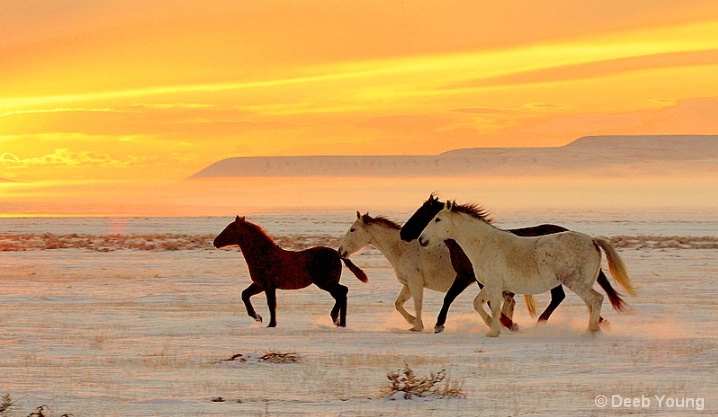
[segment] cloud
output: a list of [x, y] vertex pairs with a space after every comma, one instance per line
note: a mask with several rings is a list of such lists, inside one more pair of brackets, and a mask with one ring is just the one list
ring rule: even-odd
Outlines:
[[9, 111], [0, 113], [0, 117], [5, 117], [19, 115], [37, 114], [60, 113], [104, 113], [119, 112], [119, 111], [107, 108], [54, 108], [50, 109], [35, 109], [27, 110]]
[[115, 159], [109, 155], [104, 153], [90, 152], [78, 152], [69, 150], [64, 149], [57, 149], [52, 153], [36, 157], [22, 159], [11, 153], [3, 153], [0, 157], [0, 163], [4, 164], [8, 164], [12, 167], [47, 166], [51, 167], [55, 166], [74, 167], [90, 167], [94, 166], [113, 167], [119, 167], [128, 166], [137, 162], [142, 158], [134, 157], [129, 157], [123, 160]]

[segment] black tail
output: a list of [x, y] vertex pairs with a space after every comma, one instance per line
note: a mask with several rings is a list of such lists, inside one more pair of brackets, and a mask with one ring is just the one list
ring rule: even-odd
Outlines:
[[350, 260], [347, 258], [341, 258], [342, 260], [352, 273], [361, 281], [365, 283], [368, 282], [368, 278], [366, 274]]
[[607, 294], [611, 303], [613, 308], [618, 312], [626, 312], [627, 307], [620, 294], [613, 288], [605, 275], [601, 269], [597, 281]]

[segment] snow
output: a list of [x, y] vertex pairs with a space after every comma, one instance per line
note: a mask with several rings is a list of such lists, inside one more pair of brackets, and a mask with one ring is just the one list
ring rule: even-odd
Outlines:
[[[464, 416], [699, 415], [696, 405], [681, 408], [658, 402], [655, 396], [704, 399], [704, 415], [714, 415], [718, 409], [718, 321], [716, 249], [647, 248], [619, 250], [639, 291], [638, 298], [627, 298], [632, 311], [619, 315], [604, 301], [602, 313], [610, 322], [598, 336], [587, 333], [587, 309], [571, 291], [546, 325], [536, 326], [518, 298], [515, 317], [522, 329], [492, 339], [471, 304], [479, 288], [469, 288], [451, 307], [445, 333], [413, 332], [393, 307], [400, 288], [387, 261], [375, 250], [367, 250], [352, 258], [369, 275], [369, 284], [360, 283], [346, 268], [341, 282], [349, 287], [348, 328], [335, 328], [329, 316], [332, 298], [317, 288], [278, 292], [278, 328], [267, 328], [247, 316], [239, 294], [250, 283], [243, 256], [235, 251], [204, 249], [169, 251], [116, 250], [101, 252], [79, 248], [0, 252], [0, 395], [9, 394], [17, 402], [12, 415], [26, 415], [45, 403], [56, 417], [66, 412], [78, 416], [206, 416], [233, 415], [264, 416]], [[401, 400], [387, 396], [388, 374], [409, 365], [418, 375], [445, 369], [452, 381], [462, 382], [466, 398]], [[425, 294], [424, 315], [431, 325], [444, 295], [431, 291]], [[269, 363], [255, 359], [268, 352], [294, 352], [300, 359], [294, 363]], [[613, 407], [614, 396], [651, 399], [649, 407]], [[252, 299], [259, 314], [269, 317], [263, 294]], [[598, 395], [605, 395], [609, 404], [602, 409], [596, 405]], [[235, 354], [244, 354], [250, 361], [226, 361]], [[538, 296], [539, 308], [548, 304], [548, 293]]]

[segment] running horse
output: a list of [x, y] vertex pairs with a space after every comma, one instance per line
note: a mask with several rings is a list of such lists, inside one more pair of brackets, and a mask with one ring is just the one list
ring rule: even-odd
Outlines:
[[312, 284], [330, 293], [335, 300], [335, 304], [330, 313], [333, 322], [340, 327], [346, 327], [347, 301], [348, 288], [339, 283], [342, 270], [342, 260], [361, 282], [368, 282], [366, 274], [349, 260], [340, 258], [337, 250], [323, 246], [318, 246], [299, 251], [286, 250], [278, 246], [268, 234], [259, 226], [248, 221], [243, 217], [237, 216], [212, 242], [217, 249], [232, 245], [238, 245], [245, 258], [252, 282], [242, 293], [242, 298], [249, 316], [262, 323], [262, 318], [254, 309], [250, 300], [252, 296], [265, 291], [271, 318], [268, 327], [276, 327], [276, 289], [293, 290], [304, 288]]
[[[479, 287], [483, 288], [482, 279], [475, 277], [471, 262], [459, 245], [452, 239], [447, 239], [443, 242], [449, 249], [452, 265], [456, 273], [456, 277], [446, 295], [435, 326], [436, 333], [443, 331], [449, 308], [455, 299], [473, 282], [478, 282]], [[400, 236], [405, 242], [410, 242], [418, 238], [421, 232], [436, 215], [445, 207], [445, 203], [440, 200], [432, 193], [427, 200], [422, 204], [404, 225], [401, 229]], [[506, 230], [518, 236], [540, 236], [568, 231], [566, 227], [550, 224], [543, 224], [537, 226]], [[599, 270], [597, 282], [607, 294], [614, 310], [621, 312], [625, 311], [626, 305], [620, 294], [611, 285], [603, 271]], [[564, 287], [560, 284], [551, 289], [551, 302], [539, 317], [538, 322], [546, 322], [565, 297]], [[501, 318], [502, 324], [511, 329], [513, 324], [502, 314]], [[508, 310], [507, 316], [512, 317], [512, 305]], [[528, 311], [533, 312], [531, 305]], [[504, 294], [504, 300], [508, 299]]]
[[[503, 291], [525, 294], [537, 294], [559, 285], [564, 285], [578, 295], [587, 305], [589, 312], [589, 331], [599, 332], [600, 313], [603, 296], [592, 288], [601, 270], [601, 249], [605, 253], [611, 274], [629, 295], [636, 295], [636, 291], [629, 279], [625, 266], [617, 252], [606, 240], [571, 231], [533, 237], [522, 237], [495, 227], [487, 219], [487, 212], [475, 204], [460, 205], [447, 201], [444, 209], [440, 211], [421, 233], [418, 240], [422, 246], [429, 247], [443, 243], [447, 239], [453, 239], [463, 250], [473, 265], [475, 276], [482, 277], [484, 287], [474, 301], [474, 307], [491, 329], [486, 336], [495, 337], [500, 334], [499, 311]], [[487, 300], [491, 306], [491, 317], [482, 307]]]

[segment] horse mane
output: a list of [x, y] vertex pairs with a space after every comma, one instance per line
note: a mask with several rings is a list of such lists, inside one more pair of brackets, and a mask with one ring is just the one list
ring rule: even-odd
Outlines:
[[374, 224], [378, 224], [392, 229], [399, 230], [401, 229], [401, 225], [383, 216], [378, 216], [373, 218], [367, 214], [363, 215], [362, 218], [363, 222], [368, 225]]
[[274, 240], [262, 227], [258, 225], [245, 220], [243, 223], [245, 226], [253, 232], [264, 237], [269, 243], [275, 244]]
[[451, 207], [450, 211], [454, 212], [463, 213], [477, 219], [482, 220], [488, 223], [492, 223], [493, 219], [489, 217], [490, 213], [480, 205], [473, 203], [469, 203], [461, 205], [454, 203]]

